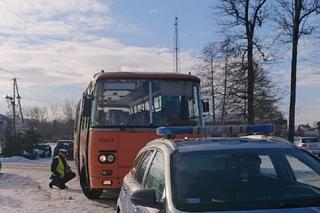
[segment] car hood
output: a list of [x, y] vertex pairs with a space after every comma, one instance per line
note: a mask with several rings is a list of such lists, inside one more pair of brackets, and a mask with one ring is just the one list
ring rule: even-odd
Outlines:
[[239, 211], [218, 211], [218, 213], [243, 213], [247, 212], [254, 213], [320, 213], [320, 207], [309, 207], [305, 208], [296, 208], [278, 209], [269, 209], [257, 210], [253, 210], [247, 211], [249, 210]]

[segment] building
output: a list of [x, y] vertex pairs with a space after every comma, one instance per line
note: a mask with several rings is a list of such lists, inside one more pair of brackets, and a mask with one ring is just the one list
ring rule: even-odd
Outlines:
[[320, 122], [315, 122], [313, 126], [311, 126], [308, 124], [302, 124], [298, 126], [297, 127], [295, 132], [297, 136], [302, 136], [319, 137], [320, 135]]

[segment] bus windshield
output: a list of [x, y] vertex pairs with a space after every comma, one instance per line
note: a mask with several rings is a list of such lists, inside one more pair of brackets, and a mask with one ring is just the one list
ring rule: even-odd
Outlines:
[[184, 80], [156, 80], [124, 79], [108, 79], [97, 81], [96, 88], [94, 94], [92, 121], [92, 126], [101, 126], [142, 127], [172, 125], [200, 125], [201, 120], [199, 104], [199, 82]]

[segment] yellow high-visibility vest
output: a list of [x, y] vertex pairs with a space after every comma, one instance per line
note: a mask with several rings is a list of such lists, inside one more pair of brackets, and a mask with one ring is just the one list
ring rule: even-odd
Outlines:
[[[58, 158], [58, 165], [56, 169], [59, 174], [62, 175], [64, 174], [64, 168], [65, 170], [64, 165], [59, 155], [58, 155], [54, 158]], [[56, 174], [52, 173], [53, 176], [56, 176], [54, 175]]]

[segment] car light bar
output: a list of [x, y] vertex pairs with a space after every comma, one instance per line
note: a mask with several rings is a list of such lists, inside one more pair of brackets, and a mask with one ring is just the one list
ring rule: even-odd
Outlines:
[[204, 136], [213, 137], [232, 137], [242, 135], [247, 135], [258, 134], [267, 135], [273, 133], [275, 127], [271, 124], [261, 124], [259, 125], [241, 125], [219, 126], [206, 126], [202, 127], [198, 126], [193, 127], [191, 126], [171, 127], [173, 126], [165, 127], [159, 127], [156, 131], [159, 136], [163, 136], [171, 138], [178, 134], [199, 134]]

